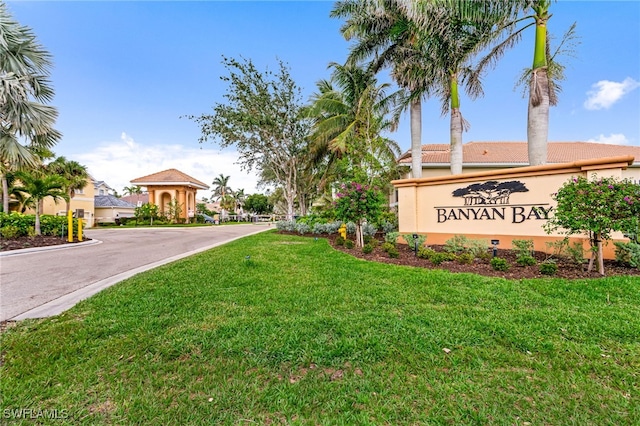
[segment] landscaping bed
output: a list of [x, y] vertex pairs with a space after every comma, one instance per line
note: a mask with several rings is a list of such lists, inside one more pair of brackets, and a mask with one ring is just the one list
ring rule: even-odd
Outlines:
[[[72, 243], [68, 242], [66, 238], [62, 238], [58, 236], [25, 236], [9, 239], [0, 239], [0, 251], [7, 251], [21, 249], [40, 247], [50, 246], [64, 244], [71, 244], [79, 242], [76, 238]], [[90, 239], [84, 238], [84, 242]]]
[[[461, 273], [473, 273], [485, 276], [513, 279], [541, 278], [548, 276], [541, 273], [539, 265], [549, 257], [546, 253], [537, 251], [533, 254], [537, 264], [530, 266], [521, 266], [516, 263], [517, 256], [515, 250], [503, 249], [497, 249], [497, 256], [506, 260], [509, 265], [509, 271], [495, 271], [490, 264], [491, 257], [484, 259], [475, 258], [471, 264], [464, 264], [458, 261], [446, 261], [436, 266], [429, 260], [417, 257], [412, 249], [407, 244], [398, 244], [398, 258], [391, 258], [382, 248], [383, 239], [378, 237], [373, 251], [367, 255], [361, 248], [348, 248], [343, 245], [336, 244], [337, 234], [332, 235], [323, 235], [335, 249], [342, 251], [356, 257], [370, 261], [432, 269], [438, 269]], [[555, 277], [570, 279], [597, 278], [602, 276], [596, 271], [587, 272], [587, 263], [579, 265], [566, 258], [560, 257], [553, 257], [558, 267]], [[631, 268], [620, 264], [613, 260], [604, 260], [606, 276], [640, 276], [640, 269]], [[443, 252], [444, 245], [426, 245], [438, 252]], [[305, 234], [310, 237], [317, 237], [317, 235]]]

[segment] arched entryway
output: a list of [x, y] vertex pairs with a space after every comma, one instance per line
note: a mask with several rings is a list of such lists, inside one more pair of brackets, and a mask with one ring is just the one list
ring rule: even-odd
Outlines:
[[191, 221], [194, 216], [196, 209], [195, 203], [197, 190], [208, 190], [209, 186], [198, 180], [193, 178], [186, 174], [175, 169], [171, 169], [131, 180], [131, 184], [146, 187], [149, 195], [149, 203], [157, 205], [160, 213], [166, 215], [169, 213], [171, 204], [177, 205], [179, 209], [179, 220], [187, 223]]

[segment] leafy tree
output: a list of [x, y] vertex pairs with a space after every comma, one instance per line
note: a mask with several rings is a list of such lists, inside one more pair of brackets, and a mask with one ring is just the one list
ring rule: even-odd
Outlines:
[[54, 146], [61, 134], [53, 128], [57, 115], [57, 110], [53, 107], [45, 104], [53, 99], [53, 90], [48, 79], [51, 62], [51, 56], [38, 42], [31, 29], [16, 22], [8, 12], [5, 4], [0, 2], [0, 177], [2, 181], [3, 211], [9, 211], [9, 193], [6, 173], [28, 168], [35, 168], [41, 164], [41, 156]]
[[171, 222], [176, 223], [180, 222], [181, 214], [183, 211], [183, 204], [179, 203], [175, 196], [167, 205], [167, 217]]
[[549, 233], [556, 231], [569, 235], [576, 234], [585, 234], [589, 235], [592, 248], [592, 255], [588, 268], [590, 272], [596, 259], [599, 266], [599, 272], [604, 275], [604, 269], [602, 253], [602, 241], [610, 240], [612, 231], [619, 231], [630, 233], [638, 229], [640, 218], [640, 186], [628, 180], [619, 181], [613, 178], [598, 178], [594, 175], [592, 181], [582, 176], [573, 178], [564, 184], [552, 197], [557, 203], [554, 216], [545, 224], [545, 230]]
[[57, 200], [66, 200], [68, 196], [65, 191], [65, 180], [59, 176], [53, 175], [45, 175], [40, 173], [23, 171], [17, 173], [16, 176], [22, 184], [14, 189], [26, 194], [25, 201], [25, 205], [35, 208], [35, 235], [41, 235], [40, 221], [41, 209], [41, 201], [48, 197], [52, 197], [57, 203]]
[[273, 212], [273, 205], [269, 201], [268, 196], [261, 194], [252, 194], [247, 197], [244, 203], [244, 206], [246, 210], [252, 213], [260, 215], [265, 214], [269, 214]]
[[356, 224], [356, 247], [361, 247], [364, 245], [362, 227], [365, 220], [372, 223], [377, 223], [379, 215], [382, 213], [382, 207], [384, 203], [384, 198], [381, 192], [375, 188], [371, 187], [355, 182], [351, 182], [341, 185], [336, 195], [335, 207], [336, 213], [336, 217], [344, 222], [352, 222]]
[[230, 75], [221, 77], [223, 81], [229, 84], [225, 96], [226, 102], [214, 104], [214, 113], [188, 117], [200, 125], [202, 134], [200, 143], [212, 139], [222, 147], [235, 146], [239, 154], [239, 161], [244, 169], [255, 170], [262, 176], [262, 172], [268, 170], [283, 191], [287, 206], [287, 216], [293, 218], [295, 204], [298, 173], [305, 161], [307, 155], [305, 139], [309, 132], [309, 123], [302, 115], [301, 91], [292, 79], [287, 66], [280, 60], [278, 73], [268, 71], [261, 73], [250, 60], [237, 60], [225, 57], [222, 62]]
[[149, 219], [150, 225], [153, 225], [153, 221], [159, 218], [159, 209], [157, 205], [149, 203], [146, 203], [141, 206], [135, 208], [134, 213], [137, 222], [138, 221], [143, 222]]
[[89, 180], [89, 174], [86, 166], [72, 160], [68, 160], [64, 157], [60, 156], [47, 165], [48, 172], [61, 176], [64, 180], [64, 184], [63, 188], [67, 195], [66, 204], [66, 211], [70, 211], [70, 205], [71, 199], [75, 196], [75, 192], [84, 188]]

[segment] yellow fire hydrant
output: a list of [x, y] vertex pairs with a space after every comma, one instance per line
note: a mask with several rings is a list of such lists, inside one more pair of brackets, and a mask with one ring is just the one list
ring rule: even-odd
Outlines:
[[346, 225], [344, 224], [342, 224], [338, 230], [340, 236], [344, 239], [346, 239], [347, 232]]

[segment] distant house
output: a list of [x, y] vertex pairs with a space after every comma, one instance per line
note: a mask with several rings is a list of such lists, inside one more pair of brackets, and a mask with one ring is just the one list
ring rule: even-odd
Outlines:
[[[517, 167], [528, 166], [528, 150], [526, 142], [470, 142], [463, 145], [463, 173], [467, 173], [487, 171]], [[556, 164], [584, 160], [629, 155], [635, 156], [635, 161], [624, 173], [623, 177], [640, 181], [640, 146], [615, 145], [586, 142], [549, 142], [547, 164]], [[450, 174], [450, 144], [424, 144], [422, 148], [422, 177], [429, 177], [445, 175]], [[411, 154], [410, 149], [397, 160], [402, 165], [411, 166]], [[409, 172], [405, 177], [411, 177]]]
[[141, 194], [133, 194], [121, 197], [121, 199], [138, 207], [142, 206], [144, 204], [148, 203], [149, 198], [149, 194], [147, 193], [143, 193]]
[[113, 195], [96, 195], [94, 198], [94, 202], [95, 218], [94, 223], [114, 223], [118, 221], [115, 219], [134, 217], [136, 205], [118, 198]]

